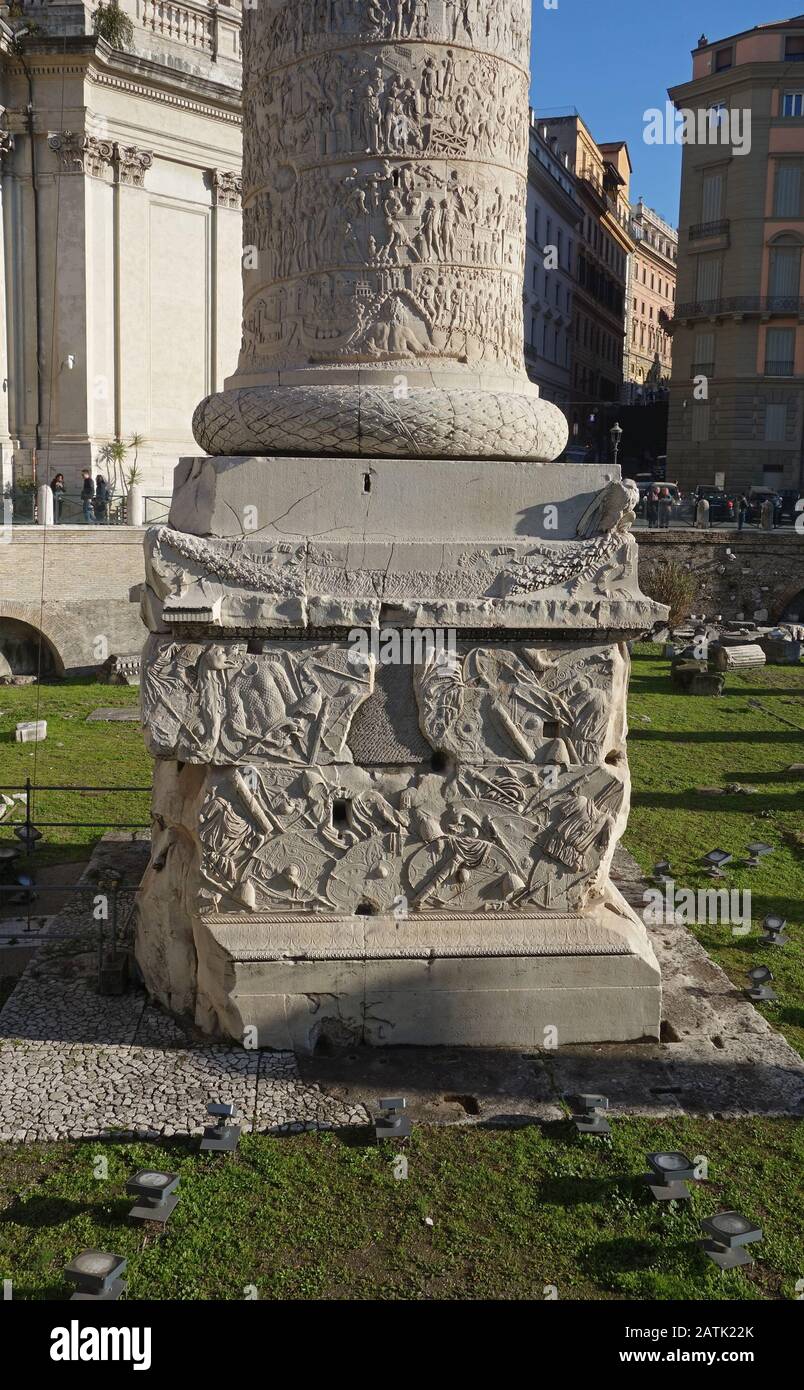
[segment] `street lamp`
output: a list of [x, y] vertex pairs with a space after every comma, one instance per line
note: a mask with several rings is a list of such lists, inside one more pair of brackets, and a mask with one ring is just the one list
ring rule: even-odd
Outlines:
[[612, 428], [610, 432], [613, 448], [614, 460], [614, 465], [617, 465], [619, 449], [623, 434], [623, 430], [618, 421]]

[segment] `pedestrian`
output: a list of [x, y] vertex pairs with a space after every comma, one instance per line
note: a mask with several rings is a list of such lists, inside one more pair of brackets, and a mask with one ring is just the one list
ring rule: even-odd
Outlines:
[[708, 500], [705, 496], [701, 496], [698, 500], [695, 511], [694, 526], [707, 529], [712, 526], [710, 515], [710, 505]]
[[760, 521], [762, 529], [769, 531], [774, 528], [774, 511], [775, 513], [773, 498], [767, 495], [761, 506]]
[[669, 529], [672, 506], [672, 498], [668, 489], [664, 486], [659, 493], [658, 506], [658, 523], [659, 529]]
[[98, 524], [106, 524], [108, 520], [108, 506], [110, 498], [110, 493], [107, 481], [102, 475], [98, 474], [95, 481], [94, 509], [95, 519]]
[[744, 492], [740, 494], [738, 501], [738, 532], [743, 530], [745, 523], [749, 516], [750, 508], [749, 500]]
[[61, 520], [62, 516], [65, 488], [64, 477], [63, 473], [57, 473], [50, 483], [54, 501], [54, 521], [57, 525]]
[[83, 514], [83, 519], [85, 523], [92, 523], [94, 520], [94, 509], [93, 505], [95, 493], [95, 486], [90, 471], [86, 469], [82, 471], [82, 485], [81, 498]]
[[659, 502], [659, 493], [657, 487], [652, 487], [648, 493], [646, 501], [646, 511], [649, 529], [654, 529], [658, 526]]

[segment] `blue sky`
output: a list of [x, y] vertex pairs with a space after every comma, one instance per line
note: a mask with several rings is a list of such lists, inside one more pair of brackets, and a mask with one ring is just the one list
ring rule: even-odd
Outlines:
[[711, 42], [760, 24], [801, 13], [793, 6], [771, 10], [766, 0], [668, 0], [657, 6], [646, 0], [558, 0], [557, 9], [545, 9], [544, 0], [534, 0], [533, 83], [530, 100], [536, 112], [576, 107], [598, 142], [626, 139], [634, 170], [631, 185], [632, 202], [641, 196], [667, 220], [677, 225], [682, 146], [650, 146], [643, 143], [643, 112], [652, 107], [664, 108], [667, 89], [691, 78], [691, 51], [704, 31]]

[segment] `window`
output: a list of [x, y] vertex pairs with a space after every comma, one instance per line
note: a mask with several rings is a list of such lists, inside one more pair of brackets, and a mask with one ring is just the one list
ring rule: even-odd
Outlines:
[[794, 375], [795, 351], [795, 329], [791, 328], [769, 329], [766, 335], [765, 364], [765, 374], [769, 376], [790, 376]]
[[708, 441], [710, 432], [710, 420], [709, 401], [694, 401], [692, 407], [692, 414], [691, 433], [693, 442], [703, 442]]
[[783, 404], [768, 404], [766, 408], [765, 429], [765, 442], [784, 442], [786, 434], [786, 427], [787, 407]]
[[790, 118], [801, 117], [804, 113], [804, 92], [788, 92], [784, 93], [782, 101], [782, 113], [783, 117]]
[[770, 298], [798, 298], [799, 294], [801, 250], [799, 246], [778, 246], [771, 249], [769, 287]]
[[533, 224], [533, 236], [537, 246], [539, 243], [539, 230], [540, 214], [538, 206], [534, 211]]
[[701, 374], [705, 375], [712, 374], [714, 370], [715, 352], [715, 336], [713, 332], [696, 334], [694, 347], [692, 375], [697, 375]]
[[699, 303], [716, 300], [720, 295], [721, 272], [722, 263], [720, 257], [702, 256], [698, 260], [696, 297]]
[[714, 66], [716, 72], [725, 71], [733, 66], [733, 47], [726, 47], [716, 50]]
[[710, 126], [717, 127], [727, 124], [728, 120], [728, 108], [725, 102], [718, 102], [708, 108], [708, 119]]
[[774, 188], [773, 216], [780, 218], [799, 218], [801, 214], [801, 165], [789, 160], [777, 161]]
[[804, 61], [804, 36], [791, 36], [786, 39], [785, 50], [785, 61]]
[[704, 173], [702, 187], [701, 219], [703, 223], [710, 223], [719, 221], [722, 216], [723, 192], [723, 175], [721, 171], [713, 171]]

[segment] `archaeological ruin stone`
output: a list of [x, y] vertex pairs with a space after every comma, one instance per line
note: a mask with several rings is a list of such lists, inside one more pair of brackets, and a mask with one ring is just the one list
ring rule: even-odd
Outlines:
[[640, 592], [631, 523], [637, 491], [610, 468], [552, 463], [566, 445], [566, 422], [527, 379], [522, 324], [530, 4], [524, 0], [337, 0], [327, 5], [276, 1], [245, 12], [244, 337], [238, 372], [196, 411], [195, 436], [211, 456], [179, 461], [169, 524], [147, 533], [143, 614], [150, 631], [142, 662], [143, 719], [155, 766], [153, 855], [141, 891], [137, 955], [150, 992], [206, 1029], [270, 1048], [403, 1043], [524, 1047], [659, 1035], [661, 977], [643, 926], [608, 879], [613, 852], [627, 822], [630, 788], [626, 749], [627, 643], [668, 614]]

